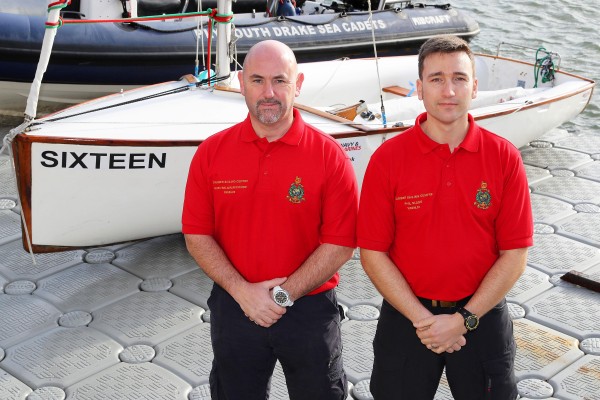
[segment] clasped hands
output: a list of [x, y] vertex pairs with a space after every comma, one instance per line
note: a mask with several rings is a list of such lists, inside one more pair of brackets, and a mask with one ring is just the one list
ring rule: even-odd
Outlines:
[[466, 330], [463, 317], [457, 314], [442, 314], [431, 316], [416, 322], [412, 325], [416, 328], [416, 333], [422, 344], [432, 351], [438, 354], [445, 352], [451, 353], [455, 351], [459, 351], [466, 344], [466, 340], [464, 336]]
[[272, 298], [271, 291], [275, 286], [282, 285], [288, 278], [276, 278], [271, 280], [254, 283], [246, 282], [238, 287], [233, 295], [234, 298], [240, 306], [245, 315], [249, 320], [262, 327], [268, 328], [274, 324], [286, 313], [287, 309], [276, 304]]

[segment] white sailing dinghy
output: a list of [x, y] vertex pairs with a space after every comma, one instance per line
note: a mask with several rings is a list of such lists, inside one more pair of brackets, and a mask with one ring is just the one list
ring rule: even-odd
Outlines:
[[[213, 86], [203, 84], [194, 76], [124, 92], [77, 105], [40, 119], [26, 122], [9, 137], [16, 168], [25, 231], [24, 246], [34, 252], [54, 251], [72, 247], [97, 246], [180, 232], [182, 204], [189, 163], [198, 145], [209, 136], [244, 119], [248, 110], [237, 86], [237, 77], [230, 73], [227, 53], [219, 53], [217, 75], [225, 79]], [[300, 64], [298, 69], [306, 75], [302, 92], [296, 103], [304, 119], [336, 138], [351, 157], [360, 183], [370, 156], [383, 141], [401, 133], [414, 123], [415, 118], [423, 109], [421, 103], [412, 93], [418, 75], [416, 56], [330, 61]], [[588, 105], [595, 82], [560, 70], [551, 65], [540, 75], [540, 65], [496, 56], [477, 55], [476, 74], [479, 80], [479, 94], [470, 111], [479, 124], [507, 138], [519, 148], [577, 115]], [[219, 0], [220, 12], [229, 13], [226, 0]], [[227, 49], [226, 34], [218, 35], [224, 42], [218, 46]], [[381, 99], [386, 111], [382, 116]]]

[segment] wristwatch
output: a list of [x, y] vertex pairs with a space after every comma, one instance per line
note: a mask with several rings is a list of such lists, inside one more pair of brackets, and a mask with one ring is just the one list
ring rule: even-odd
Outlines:
[[478, 316], [461, 307], [456, 311], [459, 313], [463, 316], [464, 320], [464, 325], [467, 330], [467, 331], [471, 331], [475, 330], [478, 326], [479, 324], [479, 320]]
[[273, 299], [275, 303], [282, 307], [288, 307], [293, 305], [294, 304], [291, 300], [288, 292], [284, 289], [279, 286], [275, 286], [273, 289], [272, 294]]

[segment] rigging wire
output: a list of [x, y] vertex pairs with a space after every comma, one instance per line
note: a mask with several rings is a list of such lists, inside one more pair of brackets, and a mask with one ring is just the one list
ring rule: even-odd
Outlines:
[[214, 85], [215, 83], [229, 79], [229, 76], [219, 77], [214, 75], [182, 87], [171, 89], [161, 92], [141, 97], [106, 106], [64, 116], [47, 119], [42, 122], [33, 123], [32, 126], [46, 122], [53, 122], [77, 116], [91, 113], [135, 103], [144, 101], [169, 95], [187, 91], [195, 87], [199, 87], [203, 85]]
[[[200, 16], [197, 21], [197, 26], [196, 28], [198, 33], [196, 39], [196, 47], [195, 70], [195, 76], [198, 77], [199, 75], [199, 43], [201, 43], [202, 49], [202, 64], [206, 69], [205, 53], [203, 35], [203, 30], [200, 29], [204, 27], [202, 22], [203, 16]], [[200, 12], [201, 8], [201, 0], [197, 1], [197, 12]]]
[[371, 29], [372, 40], [373, 44], [374, 54], [376, 65], [377, 76], [381, 106], [381, 111], [383, 126], [385, 128], [387, 128], [387, 119], [384, 105], [383, 96], [383, 92], [381, 82], [379, 65], [378, 58], [376, 43], [374, 28], [373, 19], [373, 15], [371, 5], [371, 0], [368, 0], [368, 9], [369, 15], [368, 19]]

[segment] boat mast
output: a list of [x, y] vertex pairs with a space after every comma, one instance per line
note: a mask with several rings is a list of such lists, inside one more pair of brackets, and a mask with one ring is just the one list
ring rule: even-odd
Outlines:
[[[225, 77], [229, 77], [230, 73], [230, 68], [229, 45], [231, 37], [231, 23], [217, 23], [217, 78]], [[232, 9], [232, 0], [217, 0], [217, 11], [218, 15], [231, 15]]]

